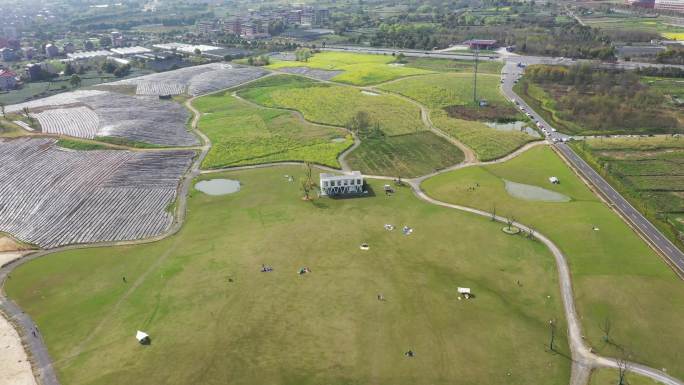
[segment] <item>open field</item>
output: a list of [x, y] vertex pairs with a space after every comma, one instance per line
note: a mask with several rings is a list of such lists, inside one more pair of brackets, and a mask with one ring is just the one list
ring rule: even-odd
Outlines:
[[666, 39], [675, 40], [684, 40], [684, 32], [672, 32], [668, 33], [662, 33], [662, 36], [666, 38]]
[[491, 128], [481, 122], [451, 118], [443, 111], [438, 110], [431, 113], [430, 118], [435, 126], [457, 139], [473, 150], [476, 154], [479, 160], [484, 161], [500, 158], [514, 151], [527, 143], [538, 139], [524, 132], [518, 131], [503, 131]]
[[428, 131], [416, 133], [375, 139], [369, 138], [363, 140], [361, 146], [352, 152], [346, 159], [354, 170], [361, 170], [364, 174], [377, 175], [390, 175], [400, 177], [414, 177], [427, 174], [436, 170], [448, 167], [463, 161], [464, 155], [460, 149], [444, 139]]
[[[615, 214], [586, 187], [552, 150], [546, 147], [539, 147], [505, 163], [481, 167], [466, 168], [429, 179], [422, 185], [429, 195], [440, 200], [490, 211], [495, 210], [497, 214], [512, 217], [546, 235], [559, 246], [568, 259], [572, 275], [577, 308], [587, 342], [601, 355], [618, 356], [618, 345], [631, 354], [632, 359], [656, 368], [664, 368], [675, 377], [684, 378], [684, 354], [681, 349], [684, 339], [681, 328], [671, 327], [684, 317], [684, 284], [656, 254]], [[572, 197], [570, 202], [557, 203], [525, 200], [512, 197], [506, 192], [504, 180], [538, 186]], [[608, 344], [604, 339], [605, 333], [601, 330], [607, 319], [611, 325]], [[559, 177], [560, 185], [554, 185], [547, 181], [550, 176]]]
[[231, 64], [219, 63], [209, 63], [211, 64], [200, 65], [128, 79], [104, 85], [109, 86], [131, 85], [136, 86], [136, 94], [141, 95], [177, 95], [187, 93], [193, 96], [202, 95], [223, 89], [230, 88], [266, 75], [267, 72], [262, 69]]
[[321, 52], [313, 55], [307, 62], [291, 61], [277, 61], [268, 66], [268, 68], [276, 69], [294, 67], [307, 67], [326, 70], [344, 71], [341, 73], [331, 78], [331, 80], [356, 85], [368, 85], [380, 83], [407, 76], [431, 73], [423, 69], [407, 67], [403, 65], [393, 63], [395, 58], [390, 55], [382, 55], [364, 54], [340, 52]]
[[[556, 342], [559, 351], [568, 355], [554, 259], [540, 243], [502, 233], [501, 225], [482, 218], [420, 202], [404, 187], [391, 197], [380, 195], [356, 199], [302, 201], [298, 183], [289, 183], [283, 175], [303, 176], [301, 167], [278, 167], [211, 175], [240, 180], [243, 189], [236, 194], [214, 197], [194, 191], [190, 195], [187, 220], [178, 235], [147, 245], [67, 251], [34, 261], [15, 269], [5, 289], [38, 324], [53, 358], [60, 380], [71, 385], [124, 383], [129, 384], [243, 384], [266, 383], [293, 384], [389, 384], [444, 383], [481, 384], [484, 377], [515, 385], [539, 384], [564, 385], [568, 383], [570, 362], [562, 354], [547, 354], [548, 320], [556, 317], [561, 325]], [[410, 237], [382, 228], [387, 222], [416, 229]], [[457, 300], [456, 286], [471, 286], [476, 297], [471, 300]], [[137, 328], [151, 334], [151, 346], [141, 346], [134, 338]], [[370, 182], [374, 191], [381, 192], [384, 181]], [[273, 267], [273, 273], [258, 272], [263, 263]], [[301, 276], [296, 272], [305, 265], [313, 272]], [[360, 242], [368, 242], [371, 250], [359, 251]], [[403, 355], [409, 348], [417, 354], [412, 359]], [[382, 292], [385, 302], [375, 299]]]
[[[432, 109], [438, 109], [454, 105], [473, 105], [473, 73], [442, 73], [430, 75], [412, 77], [381, 85], [378, 88], [400, 94], [415, 100]], [[486, 99], [491, 105], [510, 106], [510, 114], [517, 115], [517, 111], [509, 103], [499, 89], [500, 75], [478, 74], [478, 99]], [[485, 109], [489, 107], [481, 107]]]
[[10, 113], [18, 113], [25, 107], [29, 108], [31, 114], [40, 124], [43, 132], [91, 139], [105, 137], [112, 137], [131, 142], [142, 142], [155, 145], [168, 146], [190, 146], [199, 144], [198, 139], [187, 130], [186, 123], [189, 117], [188, 111], [181, 105], [172, 101], [163, 101], [155, 98], [131, 96], [113, 92], [93, 90], [85, 90], [65, 93], [20, 104], [7, 106], [6, 111]]
[[420, 114], [420, 108], [396, 96], [383, 94], [369, 95], [354, 87], [325, 84], [301, 77], [289, 75], [276, 75], [255, 82], [238, 91], [238, 95], [254, 102], [268, 107], [285, 108], [300, 111], [307, 120], [317, 123], [340, 126], [346, 126], [350, 120], [357, 112], [362, 111], [368, 112], [372, 120], [378, 123], [381, 130], [388, 135], [396, 135], [416, 132], [425, 129]]
[[589, 26], [606, 30], [623, 30], [642, 31], [661, 34], [664, 38], [675, 39], [679, 34], [684, 33], [684, 27], [678, 27], [667, 22], [664, 17], [639, 17], [626, 15], [615, 14], [605, 17], [582, 17], [582, 20]]
[[257, 107], [236, 98], [227, 93], [222, 93], [203, 97], [195, 100], [192, 104], [203, 114], [198, 127], [208, 136], [212, 143], [212, 148], [202, 164], [203, 168], [217, 168], [240, 165], [292, 160], [306, 161], [339, 168], [337, 156], [354, 142], [351, 137], [345, 130], [316, 125], [303, 121], [292, 111]]
[[[593, 371], [588, 385], [614, 385], [619, 383], [619, 378], [618, 371], [613, 369], [598, 369]], [[658, 385], [660, 383], [646, 377], [641, 376], [628, 372], [625, 377], [625, 383], [629, 385]]]
[[612, 138], [589, 139], [572, 145], [576, 151], [581, 155], [599, 172], [608, 178], [615, 187], [666, 234], [681, 247], [684, 234], [684, 224], [681, 219], [684, 212], [684, 138], [664, 136], [660, 137]]
[[[440, 72], [467, 72], [472, 73], [474, 69], [474, 60], [465, 60], [445, 59], [433, 58], [411, 57], [404, 58], [407, 67], [424, 69], [424, 70]], [[496, 74], [500, 74], [503, 64], [497, 61], [480, 61], [478, 65], [478, 73]]]
[[8, 233], [25, 242], [48, 248], [69, 244], [138, 239], [159, 235], [171, 225], [174, 216], [166, 208], [175, 201], [179, 179], [189, 166], [195, 153], [191, 151], [167, 151], [163, 153], [137, 153], [126, 151], [76, 151], [58, 147], [54, 139], [28, 138], [0, 140], [0, 180], [6, 181], [0, 188], [0, 231]]

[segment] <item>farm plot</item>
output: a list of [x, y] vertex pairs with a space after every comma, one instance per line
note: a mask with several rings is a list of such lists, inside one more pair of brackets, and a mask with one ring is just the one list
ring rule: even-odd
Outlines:
[[339, 168], [337, 156], [352, 144], [352, 139], [345, 130], [312, 124], [304, 121], [291, 111], [258, 107], [225, 93], [205, 96], [194, 101], [193, 105], [203, 113], [198, 127], [208, 136], [213, 146], [202, 164], [203, 168], [217, 168], [240, 165], [282, 161], [307, 161], [327, 166]]
[[258, 78], [268, 74], [265, 70], [253, 67], [240, 66], [235, 64], [212, 63], [208, 64], [190, 67], [128, 79], [108, 84], [103, 86], [135, 85], [137, 95], [178, 95], [186, 92], [194, 96], [206, 94], [219, 90], [233, 87]]
[[96, 113], [87, 107], [75, 107], [73, 108], [50, 109], [37, 113], [31, 115], [37, 119], [43, 132], [57, 134], [72, 136], [82, 138], [92, 139], [96, 136], [99, 125], [99, 119]]
[[132, 96], [106, 91], [75, 91], [7, 107], [7, 112], [19, 112], [26, 106], [37, 119], [45, 132], [84, 138], [111, 137], [118, 138], [126, 142], [140, 142], [164, 146], [188, 146], [197, 145], [200, 141], [185, 127], [189, 114], [183, 106], [171, 101], [162, 101], [155, 97]]
[[464, 155], [461, 150], [446, 140], [428, 131], [418, 133], [372, 139], [363, 139], [360, 147], [347, 156], [347, 160], [352, 168], [361, 171], [365, 174], [376, 175], [387, 175], [401, 177], [414, 177], [427, 174], [456, 164], [464, 160]]
[[189, 166], [195, 153], [190, 151], [141, 152], [117, 151], [76, 151], [59, 148], [54, 139], [34, 138], [20, 138], [12, 140], [0, 140], [0, 180], [6, 181], [0, 186], [0, 231], [8, 233], [25, 242], [48, 248], [70, 244], [139, 239], [159, 235], [169, 228], [174, 216], [166, 209], [175, 201], [177, 186], [182, 175]]
[[344, 71], [330, 80], [356, 85], [367, 85], [380, 83], [407, 76], [427, 74], [432, 72], [423, 69], [406, 67], [400, 64], [394, 63], [395, 58], [391, 56], [340, 52], [322, 52], [313, 55], [307, 62], [278, 61], [268, 66], [269, 68], [278, 69], [292, 67], [305, 67], [318, 69]]
[[306, 67], [283, 67], [278, 69], [279, 71], [293, 74], [297, 75], [301, 75], [321, 80], [330, 80], [336, 76], [344, 72], [339, 70], [330, 70], [318, 69]]
[[504, 131], [489, 127], [481, 122], [451, 118], [443, 111], [438, 110], [431, 113], [431, 119], [434, 125], [463, 143], [475, 152], [479, 160], [486, 161], [500, 158], [512, 152], [528, 143], [539, 139], [521, 131]]
[[333, 85], [318, 83], [310, 79], [289, 75], [276, 75], [255, 82], [238, 92], [240, 96], [265, 106], [291, 109], [300, 111], [307, 120], [318, 123], [345, 127], [360, 110], [368, 113], [373, 124], [377, 123], [380, 129], [388, 135], [396, 135], [409, 133], [425, 130], [418, 107], [394, 95], [369, 95], [354, 87]]

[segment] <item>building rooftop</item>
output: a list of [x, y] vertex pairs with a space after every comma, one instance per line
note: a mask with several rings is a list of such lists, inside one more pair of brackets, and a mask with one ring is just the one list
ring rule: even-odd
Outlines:
[[321, 179], [347, 179], [351, 177], [354, 178], [358, 177], [362, 177], [362, 173], [359, 171], [352, 171], [351, 173], [341, 174], [321, 173], [320, 176]]
[[148, 53], [152, 52], [153, 51], [149, 49], [144, 47], [139, 46], [135, 46], [133, 47], [129, 47], [115, 48], [111, 49], [111, 53], [112, 52], [119, 55], [134, 55]]

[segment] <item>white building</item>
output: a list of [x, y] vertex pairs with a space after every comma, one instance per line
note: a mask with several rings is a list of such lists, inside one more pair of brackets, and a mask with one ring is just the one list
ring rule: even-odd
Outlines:
[[322, 196], [333, 196], [363, 193], [363, 188], [364, 182], [363, 177], [360, 171], [353, 171], [350, 173], [341, 175], [324, 173], [320, 174], [320, 190]]

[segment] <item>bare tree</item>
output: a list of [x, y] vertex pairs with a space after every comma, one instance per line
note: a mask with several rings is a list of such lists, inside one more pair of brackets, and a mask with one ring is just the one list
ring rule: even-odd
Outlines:
[[305, 162], [305, 176], [301, 180], [301, 187], [304, 194], [303, 199], [309, 201], [307, 200], [311, 200], [311, 194], [317, 187], [313, 180], [312, 174], [313, 176], [312, 164], [308, 162]]
[[0, 102], [0, 111], [2, 115], [3, 118], [6, 118], [5, 103]]
[[512, 225], [515, 219], [512, 217], [507, 217], [506, 220], [507, 226], [507, 228], [510, 232], [512, 229]]
[[494, 203], [491, 215], [491, 221], [495, 221], [496, 219], [496, 206]]
[[626, 378], [625, 380], [626, 375], [630, 368], [629, 362], [627, 360], [624, 356], [622, 357], [617, 359], [618, 376], [618, 385], [627, 385]]
[[612, 341], [610, 335], [611, 329], [612, 327], [611, 322], [609, 317], [605, 317], [603, 321], [599, 326], [600, 330], [604, 333], [603, 338], [604, 342], [608, 343], [612, 343]]
[[531, 227], [529, 227], [529, 230], [527, 236], [530, 239], [534, 239], [535, 234], [535, 230]]

